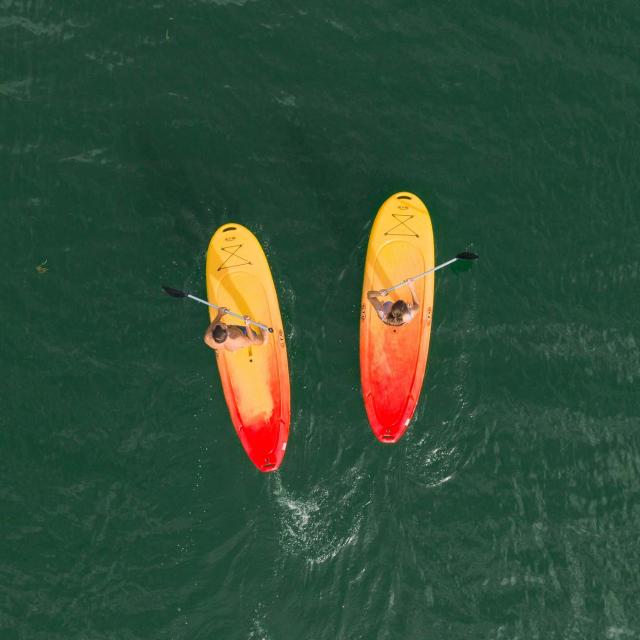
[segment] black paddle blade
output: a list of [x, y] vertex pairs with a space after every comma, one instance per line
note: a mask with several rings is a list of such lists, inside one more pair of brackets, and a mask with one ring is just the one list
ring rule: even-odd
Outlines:
[[169, 295], [173, 297], [180, 298], [182, 298], [187, 297], [187, 293], [167, 286], [162, 286], [162, 289]]
[[458, 254], [457, 254], [456, 258], [460, 260], [476, 260], [480, 257], [477, 254], [469, 252], [462, 252]]

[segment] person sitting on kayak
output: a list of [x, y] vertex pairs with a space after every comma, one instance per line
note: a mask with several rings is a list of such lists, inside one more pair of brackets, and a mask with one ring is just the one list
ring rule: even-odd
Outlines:
[[262, 345], [266, 340], [266, 333], [256, 334], [249, 326], [250, 318], [244, 315], [245, 326], [231, 325], [222, 322], [221, 318], [230, 311], [224, 307], [219, 309], [216, 317], [211, 323], [205, 332], [204, 339], [205, 344], [215, 350], [221, 350], [236, 351], [246, 347]]
[[379, 318], [386, 324], [393, 326], [400, 326], [408, 323], [414, 318], [419, 308], [419, 305], [416, 299], [416, 293], [413, 285], [413, 281], [410, 279], [405, 282], [409, 288], [413, 302], [409, 306], [404, 300], [382, 302], [377, 298], [388, 295], [388, 291], [383, 289], [379, 291], [372, 290], [367, 293], [367, 298], [377, 312]]

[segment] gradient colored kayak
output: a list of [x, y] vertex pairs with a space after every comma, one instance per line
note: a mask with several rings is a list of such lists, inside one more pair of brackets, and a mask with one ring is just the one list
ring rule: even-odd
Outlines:
[[[267, 259], [258, 240], [247, 228], [235, 223], [229, 223], [220, 227], [212, 237], [207, 251], [206, 274], [208, 301], [244, 315], [273, 328], [265, 344], [232, 352], [216, 350], [216, 358], [224, 392], [233, 425], [249, 458], [263, 472], [276, 471], [283, 459], [288, 439], [290, 420], [290, 391], [287, 354], [282, 321], [275, 287]], [[224, 321], [231, 325], [243, 323], [227, 315]], [[215, 319], [216, 311], [210, 308], [210, 319]]]
[[[360, 342], [360, 362], [362, 391], [367, 414], [373, 432], [380, 441], [387, 443], [397, 442], [406, 430], [417, 406], [425, 374], [430, 337], [434, 287], [434, 273], [420, 279], [414, 283], [420, 308], [416, 317], [406, 325], [395, 327], [382, 323], [367, 297], [367, 291], [390, 288], [405, 279], [432, 268], [435, 258], [433, 233], [430, 217], [425, 204], [412, 193], [400, 192], [387, 199], [378, 211], [371, 231], [366, 258], [361, 307]], [[402, 286], [383, 299], [394, 301], [402, 299], [409, 303], [411, 299], [409, 289]]]

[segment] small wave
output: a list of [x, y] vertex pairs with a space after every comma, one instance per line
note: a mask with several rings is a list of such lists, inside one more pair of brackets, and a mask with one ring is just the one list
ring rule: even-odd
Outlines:
[[[326, 488], [314, 487], [307, 497], [296, 496], [293, 492], [285, 488], [280, 477], [276, 477], [276, 486], [274, 494], [281, 513], [281, 544], [284, 550], [292, 555], [303, 555], [310, 564], [319, 564], [335, 558], [341, 551], [355, 544], [358, 540], [361, 526], [363, 501], [357, 496], [359, 483], [356, 475], [352, 470], [345, 479], [349, 486], [341, 496], [334, 495]], [[334, 522], [331, 531], [327, 526], [328, 521]], [[360, 506], [346, 503], [359, 502]]]
[[197, 0], [199, 4], [211, 4], [219, 6], [230, 6], [228, 5], [243, 6], [256, 0]]
[[54, 24], [48, 24], [34, 22], [26, 18], [17, 16], [12, 16], [7, 18], [0, 18], [0, 30], [12, 27], [20, 27], [36, 35], [56, 35], [61, 33], [64, 25], [62, 23]]
[[103, 157], [103, 155], [107, 149], [105, 148], [94, 148], [74, 155], [65, 157], [60, 159], [60, 162], [66, 162], [73, 161], [83, 163], [105, 164], [110, 161]]
[[272, 637], [265, 627], [265, 615], [262, 603], [258, 603], [254, 610], [251, 621], [251, 629], [248, 636], [248, 640], [271, 640]]
[[0, 83], [0, 95], [21, 99], [24, 99], [28, 97], [30, 93], [32, 85], [32, 80], [29, 78], [23, 80], [9, 81]]

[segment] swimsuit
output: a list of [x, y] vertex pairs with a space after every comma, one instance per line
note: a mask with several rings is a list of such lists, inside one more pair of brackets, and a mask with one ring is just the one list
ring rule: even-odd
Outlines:
[[[232, 326], [240, 330], [244, 336], [249, 337], [246, 326], [236, 325], [228, 325], [228, 327], [232, 327]], [[215, 325], [218, 326], [220, 325]]]
[[385, 320], [388, 315], [390, 312], [394, 302], [388, 301], [384, 303], [383, 304], [383, 310], [377, 312], [381, 320]]

